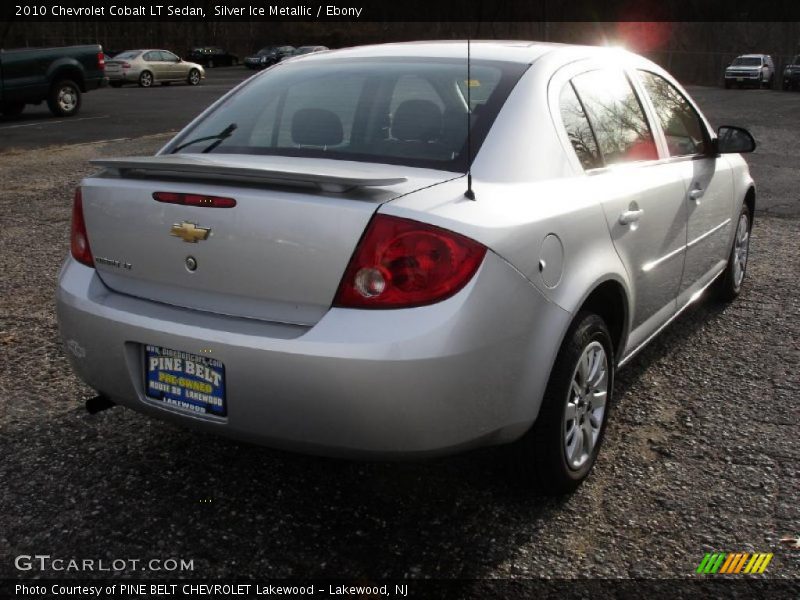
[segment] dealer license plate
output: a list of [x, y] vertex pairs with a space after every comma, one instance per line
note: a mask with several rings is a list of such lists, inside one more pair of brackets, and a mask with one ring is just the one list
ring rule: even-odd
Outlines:
[[168, 405], [193, 413], [203, 415], [225, 416], [227, 412], [225, 393], [225, 367], [219, 360], [212, 358], [150, 345], [145, 345], [145, 377], [146, 395], [151, 399], [161, 401]]

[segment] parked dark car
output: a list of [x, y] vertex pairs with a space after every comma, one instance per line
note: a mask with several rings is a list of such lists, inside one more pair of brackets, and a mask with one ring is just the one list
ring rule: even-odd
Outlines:
[[105, 56], [100, 45], [69, 46], [71, 47], [0, 50], [0, 110], [5, 115], [13, 116], [22, 113], [26, 104], [39, 104], [45, 100], [53, 115], [65, 117], [77, 114], [81, 104], [81, 94], [105, 86], [108, 82], [105, 72]]
[[325, 46], [317, 45], [310, 45], [308, 46], [302, 46], [297, 48], [293, 55], [300, 55], [329, 50], [329, 48]]
[[249, 56], [244, 59], [244, 64], [247, 68], [254, 69], [263, 69], [279, 62], [285, 58], [294, 55], [296, 51], [295, 47], [291, 46], [268, 46], [261, 49], [253, 55]]
[[239, 60], [238, 56], [234, 55], [219, 47], [203, 46], [205, 47], [193, 47], [183, 59], [187, 61], [197, 63], [206, 67], [211, 68], [222, 66], [235, 66], [239, 64]]
[[800, 89], [800, 54], [795, 56], [794, 56], [790, 63], [785, 66], [782, 77], [782, 90]]

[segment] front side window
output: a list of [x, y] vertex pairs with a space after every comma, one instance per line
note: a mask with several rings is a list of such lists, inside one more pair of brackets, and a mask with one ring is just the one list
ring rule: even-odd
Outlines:
[[[208, 152], [294, 156], [399, 164], [462, 172], [466, 170], [468, 114], [464, 95], [469, 84], [473, 106], [471, 125], [474, 156], [507, 96], [527, 66], [520, 64], [495, 61], [472, 61], [469, 83], [465, 60], [404, 58], [374, 59], [285, 62], [253, 79], [178, 140], [177, 145], [192, 139], [213, 136], [235, 124], [231, 133], [212, 147]], [[209, 143], [186, 146], [181, 152], [202, 152]]]
[[602, 69], [577, 75], [572, 82], [593, 130], [601, 154], [606, 165], [638, 161], [651, 160], [658, 158], [653, 136], [639, 100], [625, 74], [619, 69]]
[[661, 126], [665, 135], [670, 156], [687, 156], [705, 153], [707, 146], [705, 129], [699, 116], [681, 93], [665, 79], [648, 71], [639, 71], [641, 81], [651, 100]]

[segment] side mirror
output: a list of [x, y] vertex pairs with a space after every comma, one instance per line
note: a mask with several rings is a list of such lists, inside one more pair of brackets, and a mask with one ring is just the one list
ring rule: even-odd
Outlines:
[[752, 135], [744, 128], [733, 126], [721, 126], [718, 130], [718, 136], [716, 142], [716, 146], [717, 152], [721, 154], [732, 153], [748, 153], [753, 152], [756, 148], [756, 143]]

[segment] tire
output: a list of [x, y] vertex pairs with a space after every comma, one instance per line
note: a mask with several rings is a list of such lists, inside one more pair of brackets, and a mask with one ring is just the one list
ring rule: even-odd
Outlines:
[[57, 116], [66, 117], [74, 116], [79, 111], [81, 104], [81, 93], [77, 84], [71, 80], [60, 80], [54, 84], [51, 88], [47, 98], [48, 107], [53, 114]]
[[721, 302], [731, 302], [740, 294], [746, 272], [749, 250], [750, 234], [752, 227], [752, 217], [748, 207], [744, 204], [738, 218], [734, 239], [726, 268], [715, 284], [716, 297]]
[[191, 69], [187, 77], [187, 84], [194, 86], [198, 86], [201, 80], [200, 73], [197, 69]]
[[214, 68], [214, 61], [210, 59], [209, 61], [208, 59], [207, 67], [210, 68]]
[[516, 453], [517, 469], [525, 483], [531, 485], [539, 492], [548, 495], [561, 495], [573, 492], [587, 477], [595, 461], [602, 443], [613, 392], [615, 362], [610, 334], [604, 321], [594, 313], [581, 311], [574, 320], [567, 333], [559, 351], [546, 388], [538, 416], [533, 426], [517, 443]]
[[153, 76], [151, 72], [147, 71], [142, 71], [139, 77], [138, 84], [140, 87], [147, 88], [151, 87], [153, 84]]
[[729, 89], [732, 87], [732, 83], [731, 82], [726, 80], [724, 83], [724, 85], [725, 89]]
[[122, 82], [110, 82], [109, 85], [113, 88], [118, 88], [122, 87]]
[[0, 106], [0, 112], [5, 116], [11, 116], [11, 117], [20, 115], [24, 110], [25, 106], [25, 102], [17, 102], [15, 103], [11, 103]]

